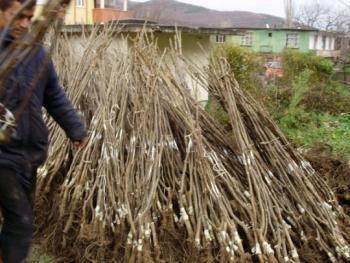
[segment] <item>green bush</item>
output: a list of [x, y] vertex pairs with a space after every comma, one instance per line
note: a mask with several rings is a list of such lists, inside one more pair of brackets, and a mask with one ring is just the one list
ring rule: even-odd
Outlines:
[[307, 117], [309, 115], [305, 112], [301, 103], [303, 99], [305, 94], [308, 90], [308, 84], [312, 73], [308, 70], [305, 70], [294, 80], [291, 88], [292, 92], [290, 100], [288, 105], [283, 116], [280, 120], [281, 127], [285, 129], [296, 128], [309, 121]]
[[231, 69], [234, 74], [236, 79], [242, 88], [249, 90], [254, 89], [259, 86], [258, 81], [259, 81], [257, 76], [263, 72], [262, 62], [259, 56], [255, 53], [244, 48], [237, 46], [226, 46], [218, 48], [214, 53], [215, 56], [222, 56], [226, 58], [229, 64]]
[[[305, 86], [305, 91], [301, 99], [298, 104], [305, 112], [326, 113], [336, 115], [344, 113], [350, 113], [350, 92], [349, 88], [336, 82], [331, 82], [329, 83], [323, 83], [309, 84]], [[263, 92], [265, 100], [263, 103], [275, 119], [278, 120], [285, 115], [293, 97], [293, 88], [284, 86], [285, 87], [274, 86]]]
[[312, 72], [310, 79], [310, 81], [315, 82], [322, 82], [330, 80], [334, 72], [334, 66], [331, 61], [321, 57], [317, 56], [310, 52], [303, 53], [293, 50], [286, 49], [283, 53], [283, 67], [284, 75], [283, 80], [287, 83], [292, 81], [305, 70], [308, 70]]
[[311, 85], [309, 91], [306, 93], [302, 103], [307, 111], [319, 112], [326, 112], [333, 115], [345, 113], [350, 113], [350, 92], [349, 88], [345, 86], [334, 81], [327, 83], [320, 83], [317, 85]]
[[228, 130], [232, 129], [231, 128], [230, 122], [228, 114], [216, 100], [211, 97], [210, 96], [207, 105], [205, 106], [205, 110], [221, 124]]
[[[262, 86], [257, 77], [263, 73], [263, 63], [259, 56], [243, 48], [232, 46], [217, 50], [215, 55], [225, 56], [238, 82], [246, 90], [259, 102], [264, 105], [286, 135], [294, 145], [312, 147], [320, 143], [327, 143], [334, 153], [350, 156], [350, 120], [349, 116], [350, 110], [350, 92], [349, 88], [332, 79], [334, 67], [331, 61], [318, 57], [311, 53], [302, 53], [291, 50], [284, 51], [282, 59], [283, 63], [284, 77], [280, 80], [268, 83]], [[229, 119], [227, 114], [215, 100], [210, 99], [205, 109], [230, 131]]]

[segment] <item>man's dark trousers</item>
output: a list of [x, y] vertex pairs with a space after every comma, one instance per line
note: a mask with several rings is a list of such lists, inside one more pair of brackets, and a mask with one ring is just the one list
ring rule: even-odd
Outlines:
[[23, 262], [27, 257], [33, 234], [33, 221], [34, 217], [33, 212], [33, 206], [35, 190], [36, 171], [31, 174], [33, 182], [30, 186], [22, 184], [19, 176], [24, 176], [14, 170], [7, 168], [0, 168], [0, 204], [1, 210], [4, 220], [0, 237], [0, 246], [2, 257], [4, 263], [18, 263]]

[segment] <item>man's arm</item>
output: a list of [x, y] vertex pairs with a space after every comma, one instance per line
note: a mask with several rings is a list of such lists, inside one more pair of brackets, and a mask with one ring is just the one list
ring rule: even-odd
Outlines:
[[47, 84], [45, 89], [44, 100], [43, 106], [46, 108], [48, 112], [66, 133], [69, 138], [74, 142], [79, 142], [75, 143], [78, 147], [83, 146], [85, 139], [87, 137], [87, 133], [85, 128], [76, 111], [71, 103], [67, 97], [64, 91], [59, 84], [57, 75], [52, 62], [49, 63], [47, 74]]

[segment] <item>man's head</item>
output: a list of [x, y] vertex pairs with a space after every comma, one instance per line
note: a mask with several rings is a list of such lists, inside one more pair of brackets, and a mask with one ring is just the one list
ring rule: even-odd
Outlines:
[[[32, 3], [24, 10], [20, 13], [14, 22], [13, 26], [11, 28], [11, 35], [14, 39], [18, 39], [19, 38], [23, 35], [28, 32], [29, 29], [32, 22], [32, 19], [34, 15], [35, 9], [35, 5], [36, 1], [32, 1]], [[27, 1], [25, 0], [17, 0], [22, 4], [23, 4]]]
[[2, 30], [6, 25], [6, 24], [10, 22], [14, 15], [18, 10], [20, 8], [21, 4], [19, 1], [15, 0], [1, 0], [0, 3], [0, 30]]

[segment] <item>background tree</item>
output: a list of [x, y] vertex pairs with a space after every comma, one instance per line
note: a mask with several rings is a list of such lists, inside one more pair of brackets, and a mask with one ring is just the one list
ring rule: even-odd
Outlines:
[[322, 30], [331, 31], [346, 31], [350, 20], [350, 4], [348, 7], [345, 0], [343, 3], [345, 7], [341, 9], [339, 8], [337, 9], [332, 6], [325, 3], [322, 3], [317, 0], [315, 0], [310, 3], [304, 4], [299, 6], [296, 13], [295, 17], [295, 21], [306, 26], [318, 28]]

